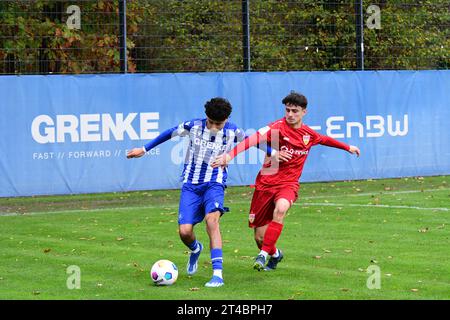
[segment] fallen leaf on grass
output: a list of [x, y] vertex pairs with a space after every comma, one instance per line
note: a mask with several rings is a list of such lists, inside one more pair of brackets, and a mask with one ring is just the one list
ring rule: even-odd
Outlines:
[[296, 296], [302, 295], [304, 293], [300, 292], [297, 292], [295, 293], [290, 297], [286, 300], [294, 300]]
[[144, 272], [145, 271], [138, 263], [134, 262], [133, 261], [133, 266], [141, 272]]
[[121, 241], [125, 239], [124, 237], [117, 237], [116, 239], [117, 241]]
[[89, 241], [94, 240], [97, 238], [95, 237], [88, 238], [82, 237], [78, 239], [81, 240], [88, 240]]
[[194, 288], [189, 288], [189, 291], [199, 291], [199, 288], [197, 287], [192, 287]]
[[323, 258], [319, 255], [314, 256], [315, 259], [319, 259]]
[[414, 288], [410, 290], [413, 292], [417, 292], [420, 290], [418, 289]]
[[429, 231], [429, 229], [427, 226], [426, 228], [422, 228], [417, 231], [420, 233], [425, 233]]
[[51, 251], [51, 249], [49, 248], [47, 248], [42, 251], [45, 253], [47, 253]]

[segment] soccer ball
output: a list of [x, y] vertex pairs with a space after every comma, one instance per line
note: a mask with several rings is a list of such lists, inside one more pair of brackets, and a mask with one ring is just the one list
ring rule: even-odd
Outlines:
[[177, 279], [178, 275], [178, 270], [175, 264], [168, 260], [159, 260], [153, 264], [151, 269], [150, 276], [155, 285], [161, 286], [174, 284]]

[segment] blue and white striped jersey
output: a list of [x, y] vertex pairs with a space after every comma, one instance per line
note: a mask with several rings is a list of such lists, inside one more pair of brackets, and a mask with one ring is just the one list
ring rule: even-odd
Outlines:
[[180, 124], [176, 130], [176, 135], [189, 137], [189, 143], [182, 175], [183, 183], [198, 184], [208, 182], [215, 182], [225, 184], [227, 179], [227, 168], [213, 168], [209, 165], [217, 156], [228, 152], [233, 148], [235, 143], [245, 140], [245, 132], [234, 124], [227, 121], [223, 129], [215, 133], [211, 132], [206, 125], [206, 119], [194, 119]]

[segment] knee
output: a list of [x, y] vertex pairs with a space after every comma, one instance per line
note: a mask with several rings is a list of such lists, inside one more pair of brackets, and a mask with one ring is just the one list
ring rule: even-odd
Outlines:
[[205, 219], [206, 221], [206, 226], [208, 230], [215, 230], [219, 228], [219, 221], [220, 215], [216, 214], [208, 214]]
[[193, 234], [193, 232], [192, 228], [191, 228], [180, 226], [179, 230], [179, 234], [181, 239], [188, 239], [192, 238]]
[[275, 222], [282, 223], [286, 214], [287, 210], [281, 209], [276, 209], [274, 212], [273, 219]]
[[283, 203], [281, 203], [277, 205], [274, 211], [274, 215], [273, 217], [276, 222], [282, 223], [286, 214], [290, 207], [290, 205]]

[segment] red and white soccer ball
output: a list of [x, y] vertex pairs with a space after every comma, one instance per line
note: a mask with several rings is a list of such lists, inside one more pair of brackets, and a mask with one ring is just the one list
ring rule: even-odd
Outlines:
[[160, 260], [155, 262], [152, 267], [150, 272], [150, 276], [155, 285], [162, 286], [172, 285], [176, 282], [178, 275], [178, 270], [175, 264], [168, 260]]

